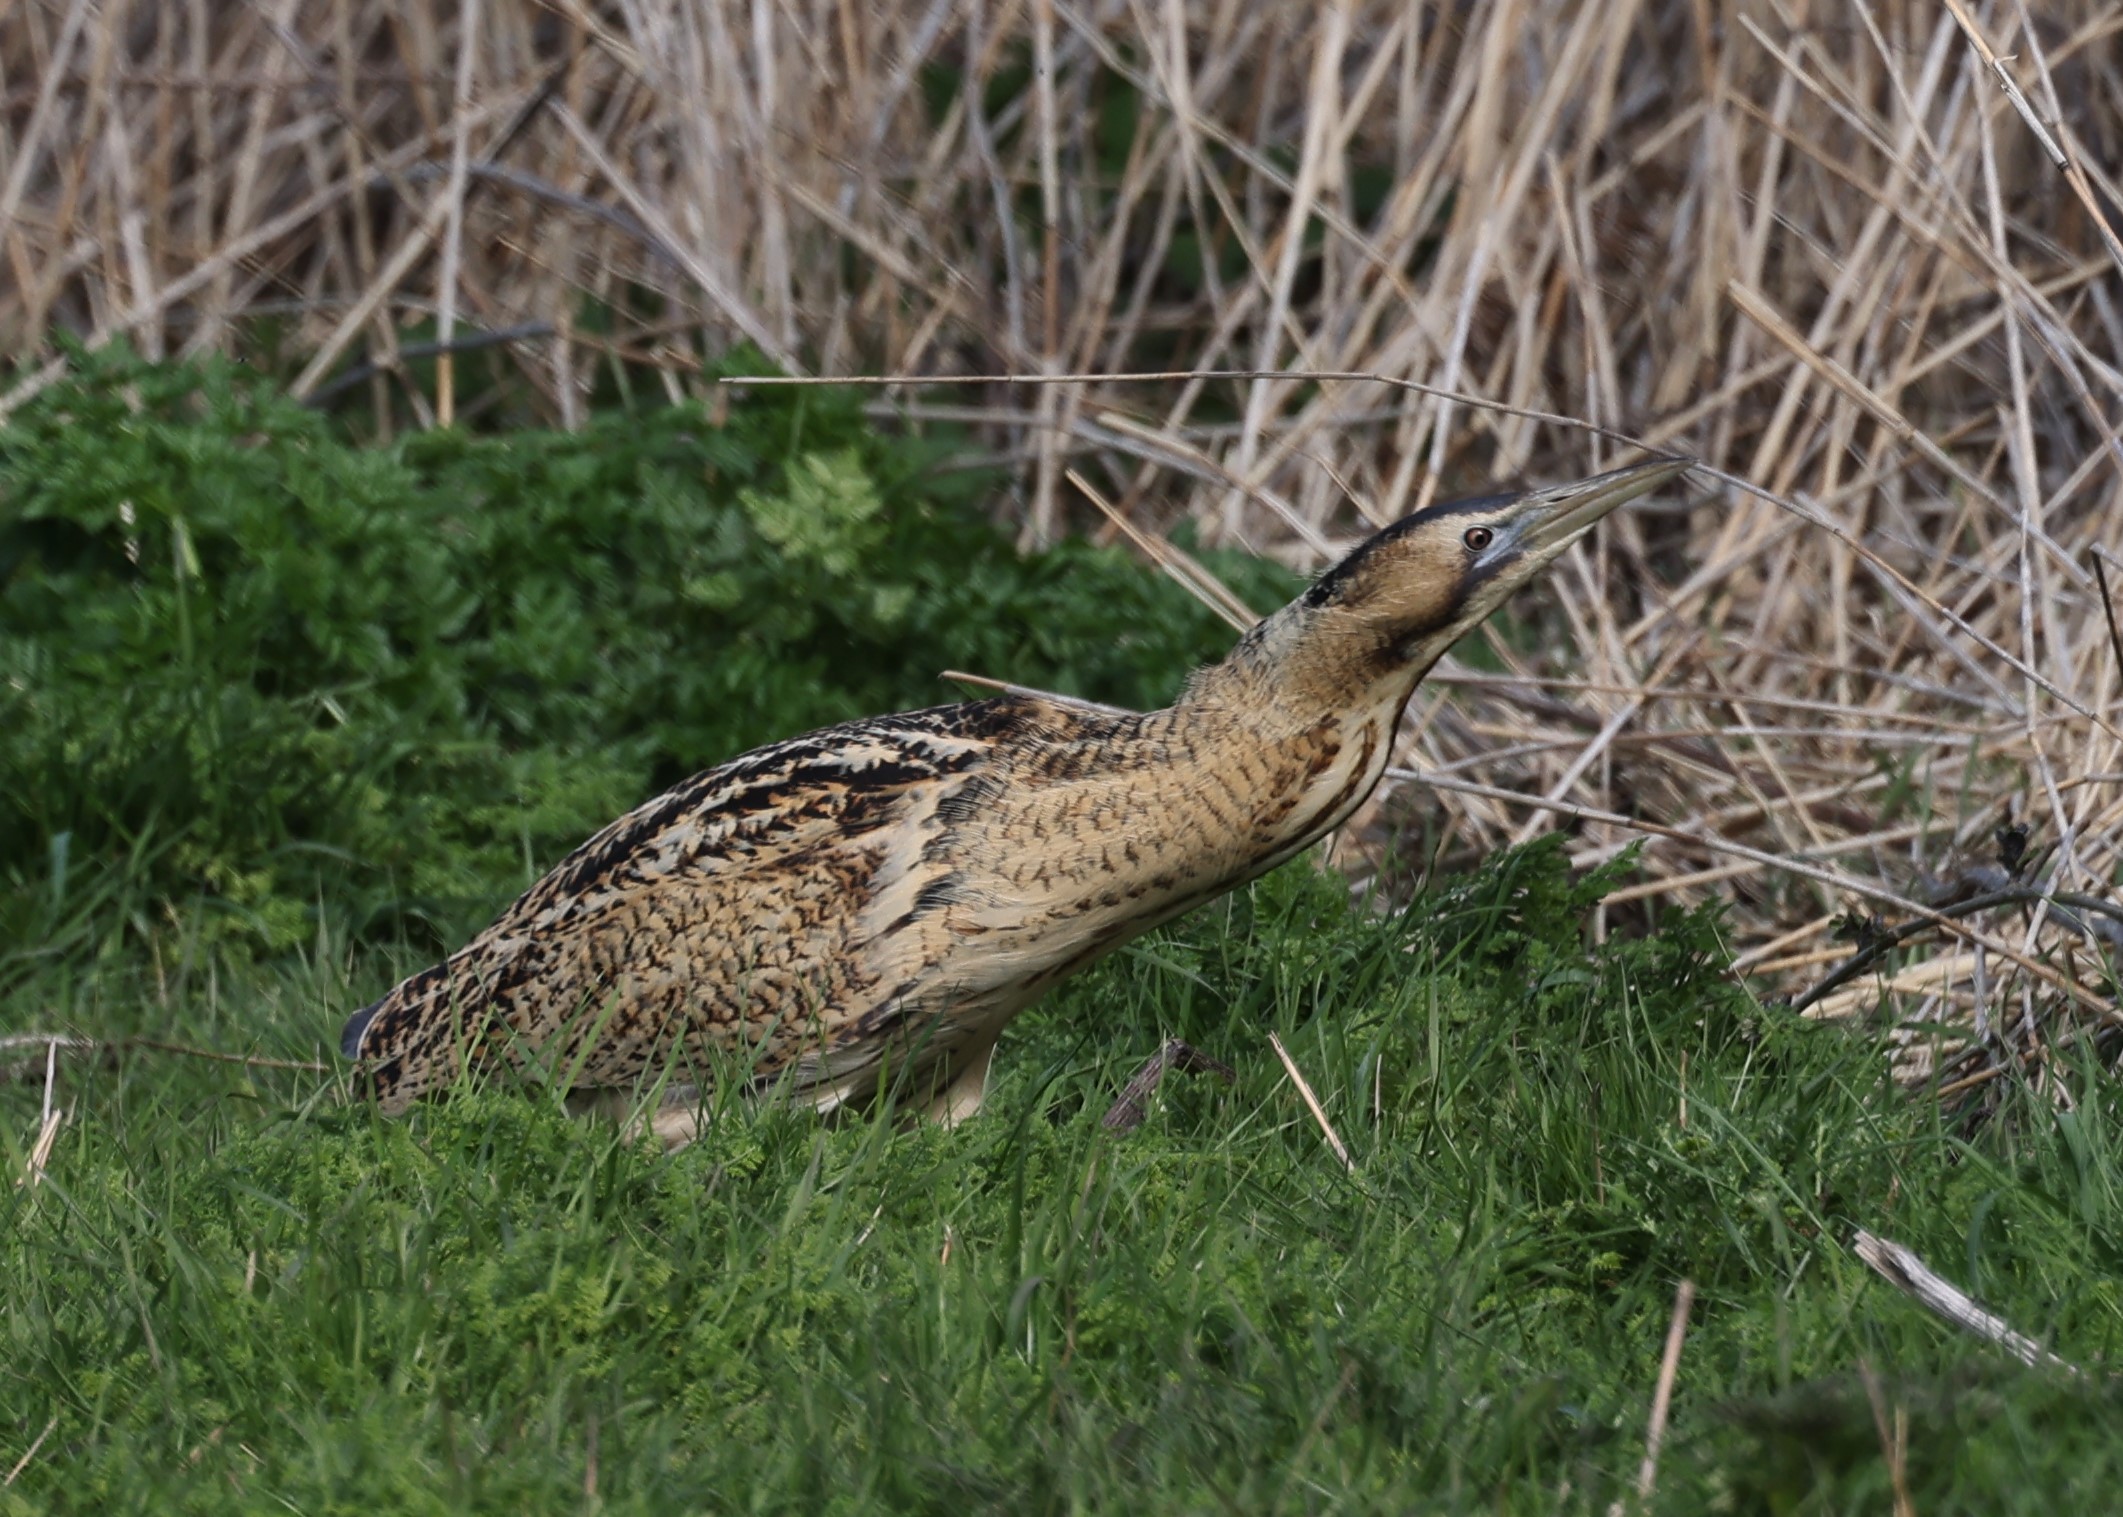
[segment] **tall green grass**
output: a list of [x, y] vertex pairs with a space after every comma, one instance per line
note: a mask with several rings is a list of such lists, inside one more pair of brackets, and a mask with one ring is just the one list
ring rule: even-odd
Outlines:
[[[2102, 1511], [2123, 1474], [2112, 1364], [2123, 1347], [2123, 1127], [2112, 1082], [2090, 1070], [2074, 1111], [2020, 1090], [1973, 1132], [1893, 1089], [1871, 1040], [1762, 1009], [1726, 976], [1714, 913], [1588, 949], [1581, 920], [1622, 870], [1576, 880], [1544, 843], [1376, 910], [1302, 862], [1124, 952], [1012, 1026], [983, 1116], [954, 1132], [724, 1103], [704, 1141], [667, 1159], [521, 1089], [471, 1089], [392, 1122], [346, 1100], [340, 1078], [135, 1051], [62, 1064], [57, 1096], [72, 1109], [40, 1183], [19, 1185], [41, 1104], [41, 1060], [0, 1095], [0, 1478], [0, 1512], [1583, 1511], [1629, 1504], [1676, 1284], [1700, 1287], [1651, 1509], [1675, 1513], [1882, 1512], [1893, 1498], [1882, 1420], [1920, 1513]], [[1019, 561], [947, 490], [922, 453], [817, 400], [608, 420], [582, 437], [438, 438], [368, 454], [220, 372], [120, 368], [0, 434], [5, 931], [0, 1030], [61, 1029], [297, 1059], [325, 1056], [344, 1013], [471, 925], [563, 847], [674, 772], [816, 720], [929, 698], [932, 669], [957, 662], [1120, 700], [1154, 701], [1222, 635], [1142, 570], [1090, 550]], [[2091, 1375], [2033, 1371], [1944, 1327], [1871, 1277], [1846, 1249], [1856, 1226], [1897, 1237]], [[1175, 1034], [1234, 1065], [1236, 1084], [1171, 1077], [1136, 1133], [1109, 1134], [1098, 1118], [1138, 1062]], [[1345, 1171], [1269, 1047], [1280, 1036], [1354, 1160]]]
[[[1089, 975], [1012, 1029], [986, 1113], [956, 1132], [727, 1106], [704, 1141], [667, 1160], [514, 1090], [471, 1092], [395, 1123], [342, 1103], [335, 1081], [144, 1056], [67, 1075], [76, 1112], [42, 1184], [1, 1198], [0, 1268], [8, 1282], [0, 1418], [17, 1452], [56, 1418], [8, 1510], [1600, 1511], [1630, 1488], [1675, 1282], [1700, 1284], [1655, 1505], [1659, 1511], [1885, 1511], [1889, 1482], [1858, 1366], [1907, 1417], [1909, 1477], [1921, 1512], [2098, 1510], [2123, 1470], [2113, 1386], [2030, 1371], [1952, 1334], [1870, 1277], [1842, 1247], [1855, 1224], [1902, 1238], [2073, 1359], [2098, 1366], [2122, 1348], [2112, 1096], [2062, 1119], [2024, 1103], [1972, 1143], [1887, 1085], [1869, 1046], [1762, 1014], [1718, 974], [1714, 922], [1692, 917], [1656, 939], [1583, 953], [1557, 852], [1536, 847], [1384, 916], [1350, 908], [1338, 885], [1299, 865]], [[336, 969], [284, 963], [138, 993], [174, 1036], [306, 1047], [347, 1001]], [[1107, 1134], [1097, 1118], [1136, 1060], [1176, 1033], [1234, 1063], [1238, 1083], [1173, 1082], [1136, 1134]], [[1280, 1034], [1353, 1154], [1345, 1173], [1267, 1048]], [[17, 1165], [37, 1093], [17, 1087], [1, 1105]], [[109, 976], [72, 1008], [81, 1020], [128, 992]]]

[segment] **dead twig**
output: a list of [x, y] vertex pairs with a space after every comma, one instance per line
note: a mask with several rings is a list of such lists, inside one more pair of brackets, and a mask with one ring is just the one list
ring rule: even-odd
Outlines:
[[[335, 1073], [335, 1066], [321, 1062], [236, 1054], [144, 1037], [116, 1039], [94, 1039], [58, 1034], [17, 1034], [0, 1037], [0, 1054], [19, 1047], [46, 1047], [48, 1059], [61, 1052], [71, 1055], [96, 1055], [110, 1060], [128, 1052], [147, 1051], [263, 1069], [322, 1074]], [[36, 1063], [21, 1060], [12, 1065], [0, 1065], [0, 1083], [15, 1083], [36, 1069]]]
[[938, 677], [944, 680], [1016, 696], [1032, 697], [1099, 714], [1118, 716], [1137, 714], [1122, 708], [1037, 688], [994, 679], [989, 677], [958, 670], [943, 670]]
[[1334, 1128], [1311, 1087], [1275, 1032], [1269, 1031], [1269, 1042], [1284, 1066], [1288, 1075], [1337, 1158], [1342, 1162], [1348, 1173], [1356, 1174], [1356, 1166], [1346, 1146]]
[[65, 1113], [55, 1105], [54, 1095], [58, 1046], [54, 1044], [47, 1044], [42, 1106], [39, 1131], [26, 1162], [25, 1174], [17, 1183], [17, 1189], [26, 1184], [33, 1189], [40, 1184]]
[[1135, 383], [1292, 381], [1309, 384], [1374, 383], [1405, 393], [1455, 402], [1505, 416], [1570, 428], [1630, 446], [1658, 449], [1628, 433], [1601, 426], [1576, 416], [1511, 405], [1462, 389], [1430, 385], [1392, 374], [1378, 371], [1254, 368], [1230, 369], [1199, 368], [1178, 370], [1048, 373], [925, 374], [916, 373], [822, 376], [758, 374], [717, 376], [716, 383], [729, 386], [783, 387], [828, 386], [1031, 386]]
[[1908, 1434], [1907, 1408], [1897, 1404], [1893, 1409], [1891, 1420], [1878, 1379], [1869, 1361], [1861, 1358], [1856, 1366], [1870, 1404], [1894, 1496], [1894, 1517], [1915, 1517], [1915, 1507], [1908, 1490], [1906, 1465]]
[[340, 395], [367, 381], [379, 373], [392, 371], [406, 362], [452, 354], [469, 352], [512, 343], [552, 337], [556, 329], [550, 322], [536, 321], [488, 331], [465, 333], [448, 339], [401, 345], [396, 348], [394, 362], [365, 359], [311, 391], [304, 399], [304, 404], [314, 409], [325, 407]]
[[2111, 648], [2119, 672], [2123, 672], [2123, 629], [2119, 629], [2114, 597], [2108, 582], [2105, 564], [2108, 555], [2098, 547], [2089, 556], [2099, 591]]
[[59, 1419], [55, 1413], [30, 1446], [10, 1469], [4, 1480], [0, 1480], [0, 1488], [11, 1486], [32, 1461], [57, 1426]]
[[1926, 1265], [1911, 1249], [1860, 1228], [1854, 1236], [1852, 1247], [1857, 1256], [1884, 1279], [1916, 1300], [1921, 1305], [1959, 1328], [1998, 1345], [2030, 1367], [2051, 1367], [2083, 1378], [2084, 1371], [2012, 1328], [2005, 1320], [1986, 1309]]
[[[2123, 955], [2123, 907], [2082, 893], [2049, 891], [2035, 885], [2015, 885], [1934, 907], [1937, 917], [1957, 919], [1976, 915], [2000, 906], [2018, 904], [2045, 904], [2051, 907], [2051, 920], [2083, 936], [2104, 942], [2117, 954]], [[1831, 992], [1862, 975], [1910, 939], [1938, 929], [1938, 921], [1927, 919], [1871, 930], [1857, 952], [1805, 992], [1793, 998], [1788, 1009], [1800, 1014]]]
[[[1639, 1469], [1634, 1495], [1639, 1509], [1647, 1508], [1655, 1488], [1658, 1461], [1666, 1430], [1674, 1385], [1696, 1288], [1692, 1280], [1684, 1278], [1678, 1284], [1648, 1419], [1645, 1455]], [[1620, 1517], [1624, 1505], [1618, 1500], [1609, 1509], [1610, 1517]]]
[[1101, 1120], [1101, 1126], [1110, 1131], [1129, 1132], [1140, 1126], [1147, 1116], [1148, 1101], [1170, 1070], [1177, 1069], [1183, 1072], [1212, 1074], [1228, 1086], [1236, 1081], [1236, 1072], [1229, 1066], [1178, 1038], [1171, 1038], [1135, 1072]]

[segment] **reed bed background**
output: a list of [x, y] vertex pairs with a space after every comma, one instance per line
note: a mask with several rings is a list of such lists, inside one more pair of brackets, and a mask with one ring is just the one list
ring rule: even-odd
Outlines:
[[[1395, 853], [1453, 860], [1562, 826], [1584, 864], [1648, 835], [1642, 876], [1605, 913], [1729, 899], [1731, 943], [1764, 994], [1803, 990], [1905, 926], [1891, 980], [1906, 1018], [1952, 1024], [1947, 1043], [1912, 1036], [1906, 1072], [1970, 1090], [2062, 1037], [2115, 1022], [2116, 884], [2123, 875], [2123, 645], [2101, 575], [2123, 584], [2123, 261], [2113, 177], [2123, 149], [2122, 5], [1865, 3], [1265, 4], [1250, 0], [470, 0], [458, 6], [369, 0], [18, 0], [0, 11], [0, 413], [65, 371], [70, 338], [281, 364], [295, 393], [351, 408], [380, 434], [519, 408], [573, 426], [606, 376], [653, 371], [677, 393], [738, 343], [792, 375], [922, 375], [875, 398], [902, 425], [969, 425], [1012, 482], [997, 506], [1030, 543], [1076, 531], [1125, 536], [1187, 577], [1174, 532], [1315, 567], [1372, 523], [1492, 481], [1589, 473], [1648, 445], [1705, 461], [1691, 493], [1611, 522], [1479, 649], [1439, 670], [1411, 708], [1393, 786], [1335, 853], [1361, 883]], [[1869, 1013], [1881, 982], [1870, 965], [1811, 1012]]]

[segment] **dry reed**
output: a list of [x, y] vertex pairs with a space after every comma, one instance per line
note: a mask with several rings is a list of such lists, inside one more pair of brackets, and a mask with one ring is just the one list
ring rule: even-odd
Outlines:
[[[1954, 884], [1991, 872], [2001, 824], [2031, 828], [2034, 851], [2011, 880], [2111, 900], [2123, 866], [2123, 659], [2094, 554], [2123, 569], [2123, 300], [2114, 175], [2123, 147], [2123, 5], [1887, 3], [1259, 3], [1243, 0], [512, 0], [446, 5], [348, 0], [17, 0], [0, 11], [0, 337], [17, 360], [0, 411], [63, 371], [55, 336], [125, 337], [151, 354], [244, 348], [260, 316], [295, 331], [301, 394], [353, 372], [381, 419], [446, 420], [473, 405], [449, 347], [488, 334], [553, 421], [572, 425], [599, 364], [657, 364], [677, 388], [739, 340], [797, 372], [1032, 376], [1145, 369], [1300, 371], [1299, 375], [880, 391], [908, 425], [968, 420], [1018, 472], [1004, 509], [1030, 542], [1079, 527], [1156, 548], [1176, 522], [1308, 568], [1371, 522], [1493, 479], [1588, 472], [1620, 456], [1612, 436], [1535, 419], [1554, 412], [1698, 458], [1768, 495], [1721, 487], [1618, 519], [1547, 582], [1549, 646], [1491, 644], [1488, 670], [1452, 663], [1421, 693], [1404, 730], [1399, 784], [1337, 855], [1361, 879], [1385, 860], [1392, 819], [1426, 826], [1432, 852], [1458, 856], [1567, 824], [1580, 862], [1608, 857], [1654, 820], [1644, 876], [1609, 911], [1728, 897], [1740, 963], [1770, 992], [1819, 980], [1882, 902], [1937, 929], [1816, 1013], [1870, 1011], [1881, 990], [1921, 1028], [1909, 1070], [1976, 1088], [2115, 1018], [2114, 943], [2044, 898], [1960, 913]], [[410, 327], [444, 338], [439, 365], [410, 366]], [[1372, 373], [1428, 390], [1300, 375]]]

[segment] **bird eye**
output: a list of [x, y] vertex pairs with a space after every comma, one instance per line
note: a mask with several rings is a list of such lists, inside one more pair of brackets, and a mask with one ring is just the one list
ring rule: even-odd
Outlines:
[[1494, 533], [1490, 528], [1483, 526], [1476, 526], [1468, 529], [1464, 535], [1465, 545], [1471, 550], [1479, 552], [1489, 547], [1494, 538]]

